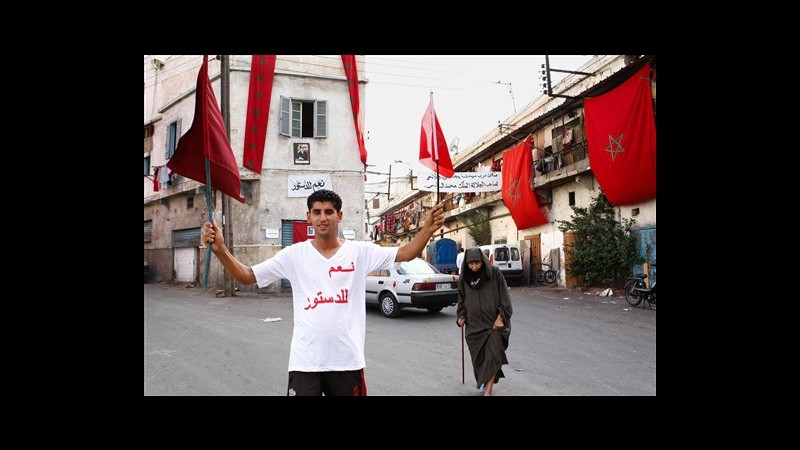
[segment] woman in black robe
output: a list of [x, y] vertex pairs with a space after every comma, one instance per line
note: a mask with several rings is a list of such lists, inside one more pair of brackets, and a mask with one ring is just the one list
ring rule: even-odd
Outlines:
[[468, 345], [478, 389], [483, 384], [485, 388], [484, 396], [492, 396], [492, 386], [505, 376], [502, 370], [502, 364], [509, 364], [506, 355], [511, 329], [510, 318], [513, 312], [506, 282], [499, 268], [490, 265], [488, 258], [479, 247], [466, 250], [460, 274], [457, 309], [457, 323], [459, 327], [466, 325], [466, 341]]

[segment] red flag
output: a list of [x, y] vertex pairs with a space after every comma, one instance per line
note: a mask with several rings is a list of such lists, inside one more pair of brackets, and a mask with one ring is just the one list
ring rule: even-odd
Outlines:
[[358, 117], [359, 117], [360, 105], [358, 83], [358, 79], [355, 55], [341, 55], [344, 69], [348, 84], [356, 134], [360, 152], [361, 161], [366, 167], [367, 155], [363, 136]]
[[532, 136], [528, 135], [528, 138], [503, 154], [502, 177], [503, 200], [511, 215], [518, 229], [524, 229], [547, 223], [550, 221], [538, 204], [535, 194], [530, 187], [533, 180], [531, 174], [532, 158], [531, 154], [532, 148]]
[[612, 91], [593, 98], [585, 99], [586, 128], [591, 168], [609, 202], [616, 205], [636, 203], [656, 197], [656, 133], [652, 102], [652, 95], [650, 77], [650, 62]]
[[263, 157], [270, 107], [271, 93], [273, 84], [276, 55], [252, 55], [248, 101], [243, 156], [243, 165], [254, 172], [261, 173], [262, 169]]
[[205, 157], [210, 158], [211, 186], [243, 203], [245, 198], [240, 194], [241, 183], [237, 163], [227, 138], [222, 116], [208, 76], [208, 56], [204, 55], [197, 80], [194, 118], [190, 128], [179, 141], [174, 154], [167, 165], [172, 171], [192, 179], [206, 184]]
[[[292, 221], [293, 237], [293, 243], [301, 242], [305, 241], [309, 239], [314, 239], [315, 237], [313, 234], [313, 226], [307, 221]], [[309, 236], [309, 230], [312, 233]]]
[[[444, 178], [451, 178], [454, 174], [454, 169], [451, 161], [447, 144], [433, 106], [433, 96], [431, 92], [431, 97], [429, 105], [423, 117], [422, 121], [419, 156], [420, 163], [436, 173], [437, 169], [437, 159], [438, 161], [438, 171]], [[436, 137], [437, 138], [433, 139], [433, 131], [435, 125]]]
[[161, 168], [160, 167], [156, 167], [154, 171], [153, 186], [154, 193], [160, 190], [160, 186], [159, 177]]

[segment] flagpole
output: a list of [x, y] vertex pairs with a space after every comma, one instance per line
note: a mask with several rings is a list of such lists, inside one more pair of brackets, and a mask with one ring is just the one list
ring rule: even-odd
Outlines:
[[[221, 76], [220, 80], [221, 100], [221, 112], [228, 142], [230, 142], [230, 55], [221, 55]], [[232, 216], [230, 198], [228, 195], [223, 195], [221, 204], [222, 208], [223, 226], [223, 234], [226, 245], [233, 256], [234, 252]], [[230, 297], [235, 296], [234, 281], [230, 273], [223, 268], [223, 284], [226, 297]]]
[[438, 142], [437, 130], [435, 126], [435, 109], [433, 105], [433, 93], [431, 88], [430, 92], [431, 102], [431, 135], [433, 143], [434, 152], [434, 156], [436, 164], [436, 175], [437, 173], [436, 182], [436, 203], [438, 204], [440, 200], [439, 186], [440, 182], [439, 162], [438, 145], [437, 140]]
[[[213, 224], [213, 209], [211, 187], [211, 181], [210, 160], [207, 154], [205, 158], [206, 186], [206, 194], [208, 214], [208, 220]], [[207, 242], [207, 253], [205, 263], [205, 271], [203, 285], [203, 289], [207, 291], [208, 285], [208, 281], [212, 249], [211, 250], [212, 244]]]

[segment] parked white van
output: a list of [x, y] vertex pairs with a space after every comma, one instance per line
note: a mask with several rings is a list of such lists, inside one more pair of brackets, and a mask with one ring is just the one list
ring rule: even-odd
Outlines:
[[515, 244], [493, 244], [480, 246], [481, 249], [488, 258], [491, 264], [499, 268], [502, 272], [507, 281], [512, 280], [520, 280], [523, 276], [521, 254], [519, 246]]

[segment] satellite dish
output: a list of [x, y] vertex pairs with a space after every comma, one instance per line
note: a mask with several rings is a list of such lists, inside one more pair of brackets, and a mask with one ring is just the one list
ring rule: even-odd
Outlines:
[[450, 149], [450, 152], [458, 154], [458, 151], [459, 138], [455, 137], [451, 142], [449, 149]]

